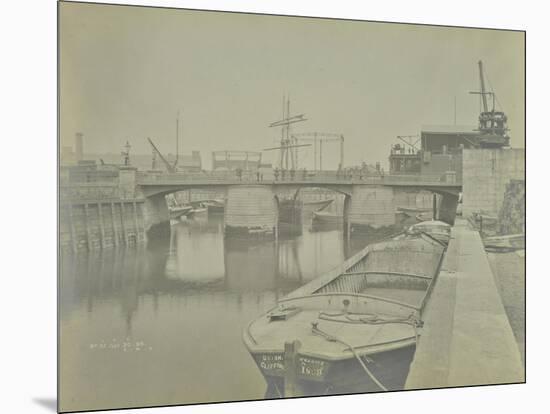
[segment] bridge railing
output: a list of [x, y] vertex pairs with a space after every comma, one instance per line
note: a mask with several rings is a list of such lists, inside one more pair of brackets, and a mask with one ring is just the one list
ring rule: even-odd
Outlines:
[[138, 172], [136, 179], [139, 184], [147, 184], [174, 183], [187, 182], [191, 183], [196, 182], [214, 182], [249, 181], [256, 180], [256, 176], [253, 177], [251, 172], [243, 172], [240, 178], [232, 171], [215, 171], [211, 172], [191, 173], [148, 173]]
[[456, 179], [456, 175], [452, 174], [418, 175], [398, 175], [350, 173], [339, 171], [309, 171], [299, 170], [292, 173], [288, 171], [276, 173], [263, 174], [251, 171], [244, 171], [239, 176], [233, 171], [218, 171], [195, 173], [147, 173], [139, 172], [137, 176], [137, 183], [143, 185], [162, 185], [203, 183], [212, 184], [238, 184], [243, 182], [252, 183], [262, 182], [266, 183], [294, 183], [345, 184], [363, 183], [376, 184], [412, 184], [416, 183], [425, 185], [434, 184], [461, 184]]

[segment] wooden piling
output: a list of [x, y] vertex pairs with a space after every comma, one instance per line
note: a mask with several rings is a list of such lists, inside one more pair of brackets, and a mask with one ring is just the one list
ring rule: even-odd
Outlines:
[[123, 239], [124, 245], [128, 245], [128, 237], [126, 227], [124, 209], [124, 203], [122, 202], [120, 202], [120, 215], [122, 227]]
[[116, 215], [115, 206], [113, 202], [111, 202], [111, 213], [112, 223], [114, 235], [115, 246], [119, 246], [119, 237], [118, 228], [116, 225], [116, 218], [115, 220]]
[[86, 225], [87, 245], [88, 251], [92, 251], [91, 231], [89, 221], [90, 221], [88, 204], [86, 202], [84, 205], [85, 221]]
[[69, 220], [70, 224], [71, 240], [73, 252], [77, 252], [78, 248], [78, 244], [74, 223], [73, 215], [72, 204], [68, 204], [69, 212]]
[[480, 235], [482, 236], [483, 234], [483, 217], [484, 216], [480, 215], [479, 218], [480, 225], [479, 230]]
[[140, 203], [138, 209], [139, 210], [141, 211], [141, 218], [140, 223], [141, 221], [142, 235], [142, 241], [146, 241], [147, 239], [147, 234], [145, 222], [144, 203]]
[[105, 231], [103, 215], [101, 201], [97, 203], [100, 228], [101, 238], [100, 240], [101, 246], [104, 250], [105, 246]]
[[136, 203], [134, 200], [132, 204], [133, 206], [134, 225], [135, 233], [135, 239], [136, 245], [139, 241], [139, 230], [138, 223], [137, 210]]
[[301, 342], [297, 340], [290, 342], [285, 342], [284, 347], [284, 397], [295, 397], [301, 395], [301, 390], [298, 381], [299, 357], [298, 353], [301, 346]]

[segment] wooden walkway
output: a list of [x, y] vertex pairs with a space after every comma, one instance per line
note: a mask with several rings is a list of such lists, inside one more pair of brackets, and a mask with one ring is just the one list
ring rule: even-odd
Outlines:
[[517, 344], [496, 286], [492, 272], [478, 232], [469, 228], [466, 220], [458, 219], [452, 230], [451, 241], [440, 274], [428, 303], [424, 317], [424, 326], [406, 384], [405, 389], [414, 389], [448, 387], [471, 385], [512, 383], [524, 382], [525, 374]]

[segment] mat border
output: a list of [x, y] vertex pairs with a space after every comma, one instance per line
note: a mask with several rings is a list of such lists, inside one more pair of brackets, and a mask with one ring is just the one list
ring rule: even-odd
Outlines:
[[502, 386], [527, 383], [527, 308], [526, 304], [527, 280], [527, 264], [526, 255], [524, 259], [525, 282], [524, 297], [525, 308], [524, 329], [525, 346], [524, 361], [524, 381], [520, 382], [428, 388], [411, 389], [403, 390], [337, 394], [332, 394], [324, 396], [308, 396], [277, 398], [267, 398], [174, 404], [143, 406], [127, 406], [87, 410], [60, 411], [60, 280], [61, 276], [60, 267], [60, 194], [59, 190], [60, 182], [60, 110], [61, 106], [60, 85], [60, 5], [64, 3], [68, 4], [93, 5], [156, 9], [179, 10], [195, 12], [206, 12], [261, 16], [267, 16], [324, 20], [375, 23], [402, 25], [485, 30], [523, 33], [524, 59], [524, 116], [525, 182], [525, 238], [527, 251], [527, 118], [527, 30], [491, 27], [405, 22], [381, 20], [370, 20], [335, 17], [327, 17], [289, 14], [236, 11], [217, 9], [208, 9], [132, 4], [125, 4], [64, 0], [57, 0], [57, 40], [56, 44], [57, 54], [56, 82], [57, 86], [57, 129], [56, 133], [57, 139], [56, 187], [57, 197], [57, 248], [57, 338], [57, 413], [77, 413], [158, 408], [226, 404], [230, 403], [249, 402], [275, 401], [338, 396], [381, 394], [425, 391]]

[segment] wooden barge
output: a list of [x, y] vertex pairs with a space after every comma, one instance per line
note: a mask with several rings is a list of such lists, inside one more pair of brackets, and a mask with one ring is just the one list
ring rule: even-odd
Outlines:
[[369, 245], [335, 269], [303, 286], [279, 301], [275, 307], [249, 324], [243, 333], [244, 343], [267, 382], [266, 398], [379, 391], [403, 389], [422, 326], [422, 314], [438, 272], [445, 250], [445, 244], [422, 231], [414, 231], [384, 242]]
[[434, 238], [448, 246], [451, 234], [451, 226], [447, 223], [437, 220], [431, 220], [429, 221], [424, 221], [416, 224], [412, 226], [408, 229], [407, 234], [412, 235], [422, 233], [426, 235]]

